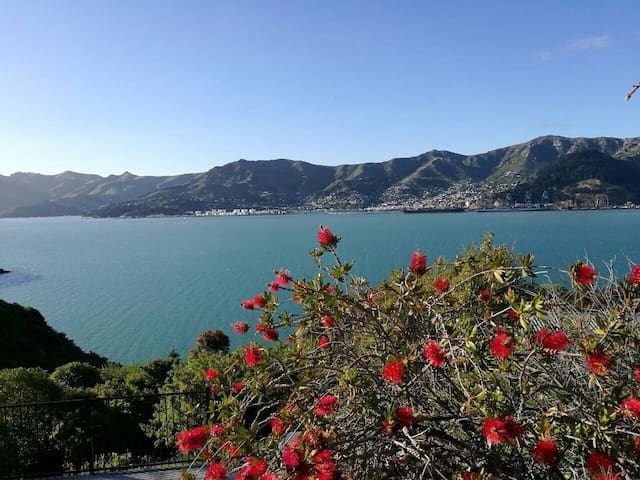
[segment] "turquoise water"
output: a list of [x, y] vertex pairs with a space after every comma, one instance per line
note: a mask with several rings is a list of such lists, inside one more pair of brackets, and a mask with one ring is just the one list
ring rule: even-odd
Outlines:
[[64, 332], [80, 346], [121, 362], [142, 361], [168, 354], [174, 348], [184, 355], [193, 345], [198, 334], [207, 329], [223, 328], [236, 343], [239, 339], [229, 327], [234, 320], [255, 320], [257, 314], [240, 309], [240, 301], [264, 290], [275, 269], [288, 268], [296, 278], [316, 274], [308, 253], [316, 244], [315, 232], [322, 223], [344, 239], [339, 250], [345, 260], [356, 260], [355, 274], [379, 281], [391, 270], [408, 264], [412, 251], [420, 247], [431, 260], [440, 255], [452, 257], [487, 231], [493, 231], [496, 242], [515, 246], [518, 251], [535, 253], [537, 263], [565, 267], [586, 254], [599, 270], [604, 270], [604, 262], [616, 257], [622, 274], [626, 272], [627, 258], [640, 263], [640, 211], [588, 211], [576, 212], [495, 213], [342, 215], [315, 214], [283, 216], [140, 219], [84, 219], [76, 217], [0, 220], [0, 266], [15, 272], [0, 276], [0, 298], [38, 308], [53, 327]]

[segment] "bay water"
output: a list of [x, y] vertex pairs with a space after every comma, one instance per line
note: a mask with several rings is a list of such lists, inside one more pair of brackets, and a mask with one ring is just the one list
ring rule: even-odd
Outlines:
[[640, 210], [614, 211], [404, 214], [308, 214], [273, 216], [125, 219], [89, 219], [77, 217], [0, 219], [0, 267], [13, 271], [0, 277], [0, 299], [38, 308], [51, 326], [73, 339], [82, 349], [94, 351], [116, 362], [144, 361], [166, 355], [173, 349], [185, 355], [203, 330], [220, 328], [229, 334], [233, 348], [253, 337], [239, 337], [231, 332], [231, 323], [238, 320], [256, 321], [258, 314], [240, 309], [240, 302], [262, 291], [273, 278], [273, 270], [287, 267], [295, 278], [310, 277], [317, 273], [308, 252], [317, 245], [316, 233], [320, 224], [329, 226], [342, 240], [339, 250], [343, 260], [356, 260], [354, 274], [374, 282], [382, 280], [391, 270], [408, 265], [412, 252], [421, 247], [430, 261], [441, 255], [451, 258], [488, 231], [495, 234], [494, 243], [512, 245], [519, 253], [533, 252], [537, 264], [566, 268], [578, 258], [588, 257], [598, 270], [606, 271], [606, 262], [614, 259], [618, 274], [627, 275], [629, 262], [640, 262]]

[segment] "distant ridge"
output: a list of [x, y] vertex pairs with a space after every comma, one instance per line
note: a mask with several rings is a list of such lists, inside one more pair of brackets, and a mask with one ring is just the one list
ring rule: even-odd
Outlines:
[[[354, 208], [369, 207], [392, 201], [411, 201], [463, 181], [478, 185], [505, 184], [516, 176], [525, 182], [541, 168], [576, 152], [597, 152], [605, 156], [598, 157], [602, 163], [612, 159], [634, 163], [640, 162], [640, 138], [572, 138], [557, 136], [542, 136], [530, 141], [474, 155], [463, 155], [447, 151], [433, 150], [414, 157], [396, 158], [384, 162], [334, 166], [323, 166], [286, 159], [248, 161], [240, 160], [204, 172], [165, 177], [136, 176], [127, 172], [106, 177], [69, 172], [56, 175], [21, 173], [0, 177], [0, 216], [94, 215], [99, 216], [140, 216], [164, 214], [182, 214], [186, 211], [215, 209], [327, 207]], [[619, 192], [634, 202], [640, 193], [626, 186]]]

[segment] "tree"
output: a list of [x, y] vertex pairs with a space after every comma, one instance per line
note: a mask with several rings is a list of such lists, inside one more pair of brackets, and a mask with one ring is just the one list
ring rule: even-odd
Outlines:
[[[224, 467], [237, 466], [241, 478], [272, 479], [496, 479], [616, 479], [640, 477], [638, 429], [640, 366], [640, 266], [635, 266], [626, 281], [617, 282], [613, 276], [599, 279], [594, 267], [578, 260], [564, 272], [572, 282], [566, 288], [537, 281], [532, 255], [518, 255], [504, 246], [493, 246], [490, 235], [452, 261], [439, 258], [429, 265], [425, 253], [415, 252], [408, 268], [393, 272], [386, 281], [374, 286], [351, 273], [354, 264], [342, 262], [337, 253], [339, 238], [324, 226], [318, 234], [319, 246], [311, 252], [319, 272], [314, 278], [280, 283], [276, 292], [264, 292], [244, 305], [259, 314], [257, 330], [293, 328], [295, 333], [272, 349], [252, 343], [233, 352], [222, 379], [213, 378], [210, 424], [179, 435], [179, 449], [198, 453], [209, 462], [210, 479]], [[281, 310], [289, 293], [302, 305], [303, 314]]]

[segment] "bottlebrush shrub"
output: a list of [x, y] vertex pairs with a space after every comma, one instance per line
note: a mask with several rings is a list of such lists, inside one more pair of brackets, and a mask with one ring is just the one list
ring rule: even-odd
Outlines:
[[[256, 323], [264, 328], [294, 327], [288, 343], [283, 334], [271, 349], [252, 344], [233, 352], [231, 364], [218, 374], [229, 384], [221, 385], [211, 405], [210, 432], [196, 454], [211, 464], [208, 480], [221, 477], [221, 464], [239, 479], [525, 479], [640, 479], [640, 398], [638, 282], [599, 277], [592, 266], [578, 262], [565, 271], [571, 278], [570, 289], [534, 281], [533, 256], [520, 256], [504, 246], [494, 247], [490, 235], [451, 262], [441, 259], [417, 269], [409, 251], [406, 265], [377, 286], [351, 275], [352, 263], [342, 263], [336, 251], [340, 240], [326, 228], [312, 254], [319, 273], [312, 279], [297, 279], [273, 292], [264, 292]], [[291, 298], [302, 304], [302, 314], [294, 314], [283, 308]], [[230, 387], [238, 381], [245, 387], [235, 393]]]

